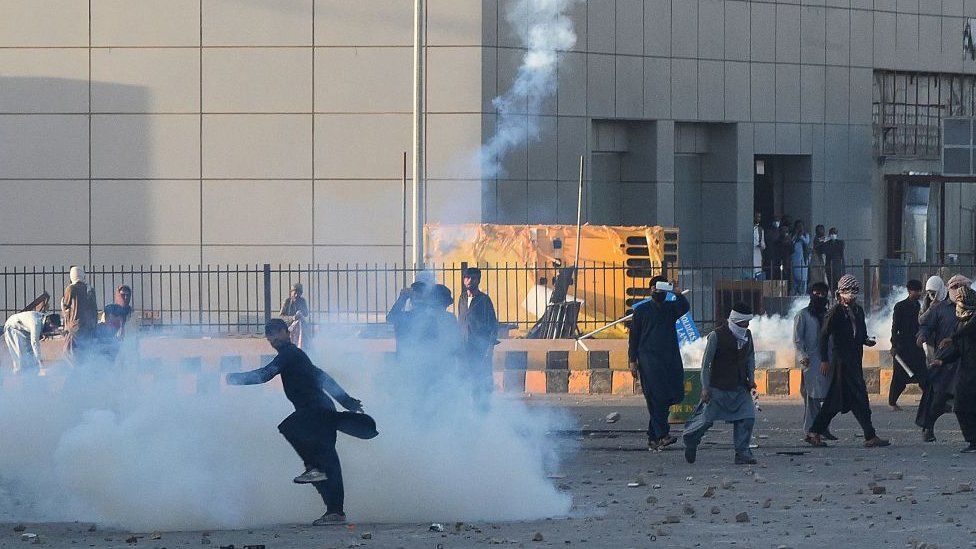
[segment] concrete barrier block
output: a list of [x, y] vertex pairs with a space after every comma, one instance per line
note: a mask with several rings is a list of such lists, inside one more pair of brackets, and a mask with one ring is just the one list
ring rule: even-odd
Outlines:
[[791, 368], [789, 371], [789, 395], [797, 396], [801, 394], [802, 377], [803, 371], [797, 368]]
[[893, 376], [893, 371], [889, 369], [879, 369], [879, 390], [881, 395], [886, 396], [890, 393], [890, 386], [891, 380]]
[[789, 395], [789, 369], [775, 369], [767, 370], [767, 389], [765, 394], [772, 395]]
[[604, 370], [590, 370], [590, 394], [611, 394], [612, 390], [612, 376], [613, 372], [609, 369]]
[[568, 378], [568, 392], [571, 394], [590, 394], [590, 388], [591, 370], [570, 370]]
[[627, 351], [609, 351], [609, 363], [610, 369], [617, 371], [629, 371], [629, 360]]
[[880, 366], [880, 353], [877, 349], [865, 348], [863, 355], [862, 366], [867, 367], [876, 367]]
[[623, 395], [630, 396], [635, 394], [635, 386], [633, 374], [629, 371], [612, 371], [611, 394], [618, 395]]
[[542, 350], [530, 350], [526, 351], [527, 359], [527, 364], [526, 369], [531, 370], [545, 370], [547, 366], [548, 351]]
[[591, 351], [587, 354], [588, 358], [588, 367], [591, 369], [610, 369], [610, 351], [602, 350], [603, 351], [598, 350], [596, 351]]
[[509, 351], [504, 353], [504, 370], [526, 370], [528, 365], [528, 356], [526, 351]]
[[548, 370], [545, 372], [546, 376], [546, 394], [563, 394], [568, 393], [569, 375], [569, 370]]
[[525, 393], [525, 386], [526, 370], [506, 370], [502, 372], [503, 376], [502, 388], [503, 392], [510, 393]]
[[551, 350], [546, 353], [546, 370], [569, 370], [569, 359], [570, 351]]
[[764, 370], [757, 369], [755, 372], [755, 382], [757, 386], [757, 391], [762, 395], [768, 394], [767, 374], [768, 370], [762, 369]]
[[524, 392], [532, 394], [546, 394], [546, 370], [536, 370], [530, 369], [525, 372], [524, 381]]
[[591, 353], [580, 350], [578, 351], [567, 351], [568, 359], [568, 369], [572, 371], [583, 371], [589, 369], [589, 357]]
[[867, 389], [868, 394], [880, 394], [880, 368], [876, 367], [863, 367], [863, 375]]

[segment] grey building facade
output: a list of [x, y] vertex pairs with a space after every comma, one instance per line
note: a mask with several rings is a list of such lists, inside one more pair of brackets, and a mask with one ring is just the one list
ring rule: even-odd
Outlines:
[[[559, 55], [557, 90], [537, 112], [525, 112], [525, 123], [538, 125], [540, 138], [507, 154], [502, 178], [486, 179], [472, 158], [496, 125], [491, 99], [509, 88], [526, 50], [506, 17], [509, 0], [427, 0], [427, 209], [429, 222], [575, 223], [578, 158], [588, 159], [585, 218], [589, 223], [675, 226], [681, 229], [682, 261], [750, 264], [753, 211], [838, 227], [852, 262], [911, 251], [917, 257], [933, 253], [934, 206], [945, 192], [945, 250], [972, 258], [974, 193], [967, 182], [908, 186], [893, 197], [886, 174], [939, 172], [941, 118], [972, 115], [974, 61], [963, 52], [962, 36], [968, 17], [976, 17], [976, 0], [585, 0], [570, 6], [578, 44]], [[411, 148], [412, 0], [0, 0], [0, 265], [393, 262], [403, 261], [404, 199], [402, 154]], [[918, 231], [905, 231], [895, 212], [916, 212]]]

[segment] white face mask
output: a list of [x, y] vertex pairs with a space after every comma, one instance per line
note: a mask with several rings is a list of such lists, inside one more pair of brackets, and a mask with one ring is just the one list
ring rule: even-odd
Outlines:
[[836, 240], [838, 239], [838, 235], [836, 234], [831, 234], [829, 237], [830, 240]]
[[774, 228], [778, 228], [780, 225], [781, 224], [777, 221], [774, 221], [772, 224], [772, 225]]

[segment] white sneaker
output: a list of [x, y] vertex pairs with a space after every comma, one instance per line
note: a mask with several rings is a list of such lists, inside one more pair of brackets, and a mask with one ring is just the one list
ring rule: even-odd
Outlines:
[[306, 471], [302, 474], [294, 478], [293, 482], [297, 484], [315, 483], [324, 481], [328, 479], [327, 475], [317, 469], [313, 468]]

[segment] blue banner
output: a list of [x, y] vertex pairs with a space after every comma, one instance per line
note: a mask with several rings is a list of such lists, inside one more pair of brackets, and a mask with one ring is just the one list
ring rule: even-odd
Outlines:
[[[700, 339], [701, 335], [693, 319], [691, 310], [676, 321], [676, 328], [679, 344], [683, 345]], [[640, 306], [652, 300], [649, 298], [633, 304], [635, 309]], [[666, 297], [666, 301], [674, 301], [676, 298], [673, 292], [669, 292]]]

